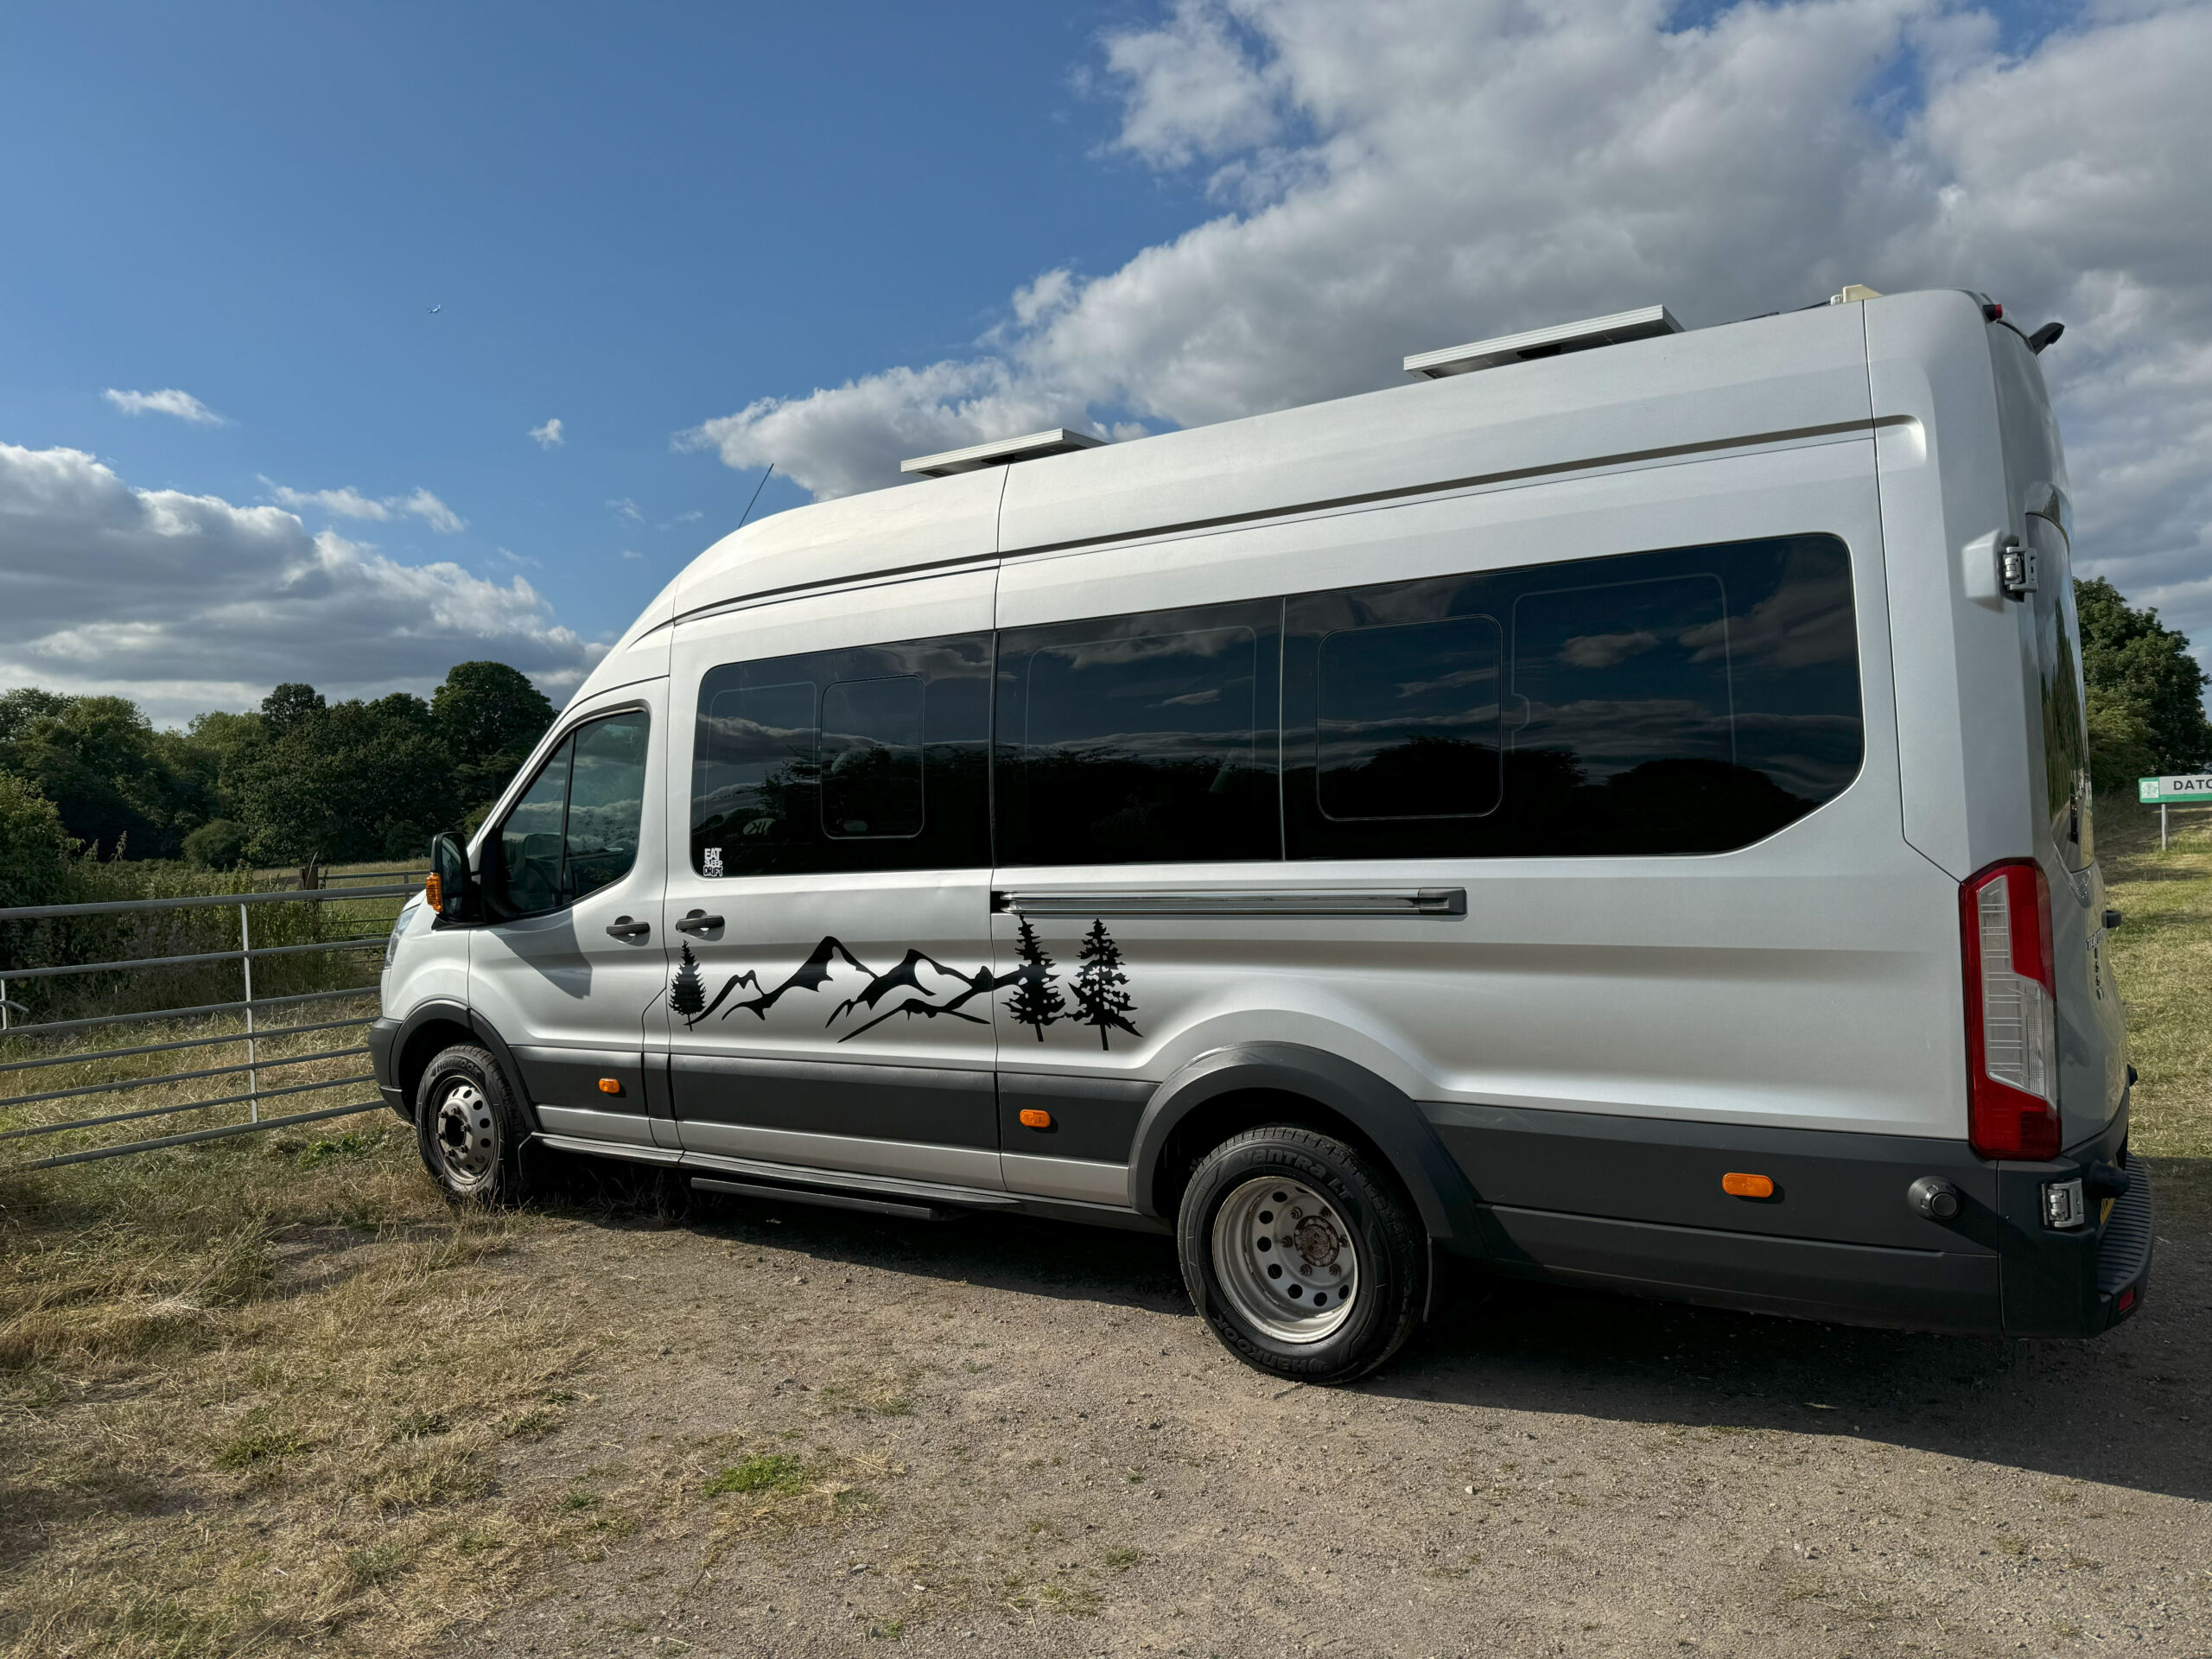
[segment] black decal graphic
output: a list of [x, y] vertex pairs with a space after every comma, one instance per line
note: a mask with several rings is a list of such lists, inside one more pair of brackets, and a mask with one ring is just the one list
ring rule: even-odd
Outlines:
[[1074, 982], [1076, 1011], [1071, 1019], [1099, 1028], [1102, 1049], [1109, 1046], [1109, 1028], [1121, 1028], [1133, 1036], [1141, 1035], [1125, 1016], [1135, 1009], [1133, 1001], [1121, 988], [1128, 982], [1121, 969], [1122, 957], [1117, 947], [1101, 920], [1096, 919], [1079, 951], [1081, 964]]
[[[670, 989], [670, 1007], [692, 1029], [711, 1016], [748, 1010], [762, 1020], [788, 992], [821, 993], [842, 966], [867, 977], [865, 982], [839, 1002], [824, 1022], [825, 1029], [863, 1013], [874, 1015], [836, 1038], [846, 1043], [894, 1017], [935, 1019], [943, 1016], [988, 1026], [988, 1016], [969, 1011], [965, 1005], [1008, 987], [1015, 988], [1007, 1009], [1012, 1018], [1035, 1029], [1041, 1043], [1045, 1026], [1069, 1020], [1096, 1026], [1104, 1048], [1111, 1028], [1141, 1035], [1126, 1016], [1133, 1008], [1118, 948], [1098, 921], [1081, 946], [1083, 965], [1074, 980], [1075, 1014], [1054, 979], [1054, 964], [1026, 918], [1019, 924], [1019, 966], [1001, 976], [985, 966], [968, 974], [911, 947], [894, 967], [880, 973], [859, 959], [835, 936], [825, 936], [800, 966], [770, 989], [751, 969], [732, 975], [709, 1001], [690, 947], [687, 943]], [[732, 994], [747, 989], [755, 995], [731, 1002]]]
[[696, 962], [690, 945], [687, 942], [682, 948], [681, 964], [671, 989], [670, 1007], [678, 1015], [688, 1020], [704, 1013], [706, 1005], [704, 992]]
[[1043, 1043], [1045, 1027], [1063, 1017], [1066, 1001], [1052, 980], [1053, 960], [1045, 952], [1029, 920], [1025, 917], [1019, 921], [1018, 944], [1021, 966], [1007, 977], [1016, 988], [1007, 1005], [1011, 1018], [1034, 1029], [1038, 1042]]

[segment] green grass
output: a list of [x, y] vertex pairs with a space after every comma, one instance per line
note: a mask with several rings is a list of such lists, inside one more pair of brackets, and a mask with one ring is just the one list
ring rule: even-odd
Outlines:
[[2112, 906], [2124, 912], [2124, 924], [2108, 936], [2112, 965], [2127, 1011], [2129, 1058], [2139, 1073], [2132, 1103], [2131, 1150], [2159, 1159], [2212, 1160], [2212, 808], [2171, 808], [2172, 840], [2164, 852], [2158, 845], [2158, 810], [2121, 796], [2100, 799], [2096, 810], [2097, 848]]
[[738, 1465], [723, 1469], [706, 1483], [705, 1492], [709, 1497], [741, 1493], [797, 1493], [807, 1484], [810, 1474], [801, 1459], [787, 1454], [765, 1453], [753, 1455]]

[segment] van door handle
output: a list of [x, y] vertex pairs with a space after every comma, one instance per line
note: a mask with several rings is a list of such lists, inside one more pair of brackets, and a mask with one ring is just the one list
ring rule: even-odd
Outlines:
[[722, 928], [724, 925], [724, 918], [719, 915], [711, 915], [694, 909], [674, 924], [677, 931], [688, 934], [701, 934]]
[[650, 935], [651, 931], [650, 923], [633, 920], [626, 916], [621, 916], [606, 928], [607, 934], [613, 938], [626, 939], [642, 938]]

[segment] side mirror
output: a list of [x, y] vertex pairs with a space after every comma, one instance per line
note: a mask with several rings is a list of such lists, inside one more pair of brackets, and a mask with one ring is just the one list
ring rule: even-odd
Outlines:
[[445, 920], [463, 921], [475, 918], [474, 885], [469, 868], [466, 847], [459, 837], [450, 833], [442, 833], [434, 837], [430, 849], [431, 872], [425, 882], [426, 902], [437, 916]]

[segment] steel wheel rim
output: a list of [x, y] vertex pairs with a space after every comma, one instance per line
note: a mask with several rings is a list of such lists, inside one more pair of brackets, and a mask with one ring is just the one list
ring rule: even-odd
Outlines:
[[1216, 1212], [1211, 1243], [1217, 1276], [1226, 1300], [1242, 1319], [1273, 1340], [1300, 1345], [1322, 1341], [1336, 1332], [1351, 1315], [1360, 1289], [1358, 1252], [1352, 1230], [1329, 1199], [1303, 1182], [1271, 1177], [1248, 1179], [1231, 1192]]
[[497, 1162], [496, 1128], [490, 1102], [477, 1084], [465, 1078], [457, 1081], [440, 1096], [433, 1128], [442, 1164], [454, 1186], [463, 1189], [479, 1187], [488, 1183]]

